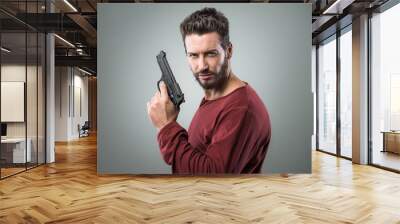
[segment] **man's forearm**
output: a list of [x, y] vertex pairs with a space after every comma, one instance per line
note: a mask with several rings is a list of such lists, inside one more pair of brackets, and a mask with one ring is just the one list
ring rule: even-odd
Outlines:
[[160, 148], [161, 153], [165, 162], [169, 165], [172, 165], [174, 173], [198, 174], [215, 173], [225, 173], [225, 161], [218, 154], [210, 155], [191, 146], [188, 140], [188, 136], [187, 131], [176, 122], [171, 122], [162, 129], [160, 131], [158, 135], [158, 141]]
[[161, 153], [165, 162], [169, 165], [172, 165], [175, 153], [179, 145], [177, 142], [178, 141], [175, 136], [183, 136], [180, 138], [186, 138], [187, 140], [187, 133], [185, 129], [179, 125], [176, 121], [172, 121], [165, 126], [159, 130], [157, 138]]

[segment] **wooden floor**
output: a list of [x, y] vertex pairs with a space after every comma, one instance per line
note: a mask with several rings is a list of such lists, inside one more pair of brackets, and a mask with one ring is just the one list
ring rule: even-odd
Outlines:
[[2, 178], [5, 177], [21, 172], [26, 170], [25, 166], [24, 168], [19, 168], [19, 167], [17, 168], [0, 168], [1, 170], [1, 176]]
[[400, 223], [400, 175], [369, 166], [352, 165], [350, 161], [336, 158], [319, 152], [313, 152], [313, 173], [283, 177], [279, 175], [261, 176], [219, 177], [117, 176], [96, 176], [96, 138], [90, 137], [79, 141], [56, 145], [56, 163], [39, 167], [0, 181], [0, 223], [180, 223], [374, 223]]
[[396, 170], [400, 170], [400, 154], [398, 154], [390, 152], [382, 152], [378, 150], [375, 150], [373, 156], [373, 163], [379, 165], [386, 167], [388, 167]]

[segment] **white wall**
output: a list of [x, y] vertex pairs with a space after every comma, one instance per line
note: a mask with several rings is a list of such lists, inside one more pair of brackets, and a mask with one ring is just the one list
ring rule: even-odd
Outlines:
[[[56, 125], [55, 130], [55, 141], [67, 141], [79, 138], [78, 128], [78, 124], [83, 125], [88, 119], [88, 77], [75, 68], [69, 67], [56, 67], [55, 90], [55, 121]], [[81, 113], [79, 107], [81, 104]]]
[[[26, 74], [26, 69], [25, 65], [12, 64], [14, 65], [8, 64], [10, 65], [2, 65], [1, 68], [1, 81], [18, 81], [25, 82]], [[25, 122], [7, 122], [7, 137], [24, 137], [25, 135]], [[28, 66], [28, 74], [32, 74], [29, 71], [33, 68], [30, 66]], [[3, 111], [7, 108], [2, 108]]]
[[[1, 82], [26, 82], [26, 74], [28, 77], [28, 83], [30, 88], [27, 88], [27, 103], [28, 137], [32, 132], [36, 133], [36, 121], [37, 117], [36, 112], [37, 103], [36, 94], [36, 66], [28, 66], [17, 64], [7, 64], [1, 66]], [[7, 137], [25, 137], [25, 130], [26, 122], [7, 122]], [[41, 69], [39, 66], [39, 73], [41, 73]], [[6, 110], [8, 108], [2, 108], [2, 110]]]
[[[74, 78], [73, 82], [74, 90], [74, 96], [71, 96], [71, 99], [74, 99], [74, 102], [71, 102], [71, 105], [73, 105], [73, 108], [71, 108], [71, 132], [72, 138], [77, 138], [79, 137], [78, 128], [78, 124], [83, 125], [85, 121], [88, 121], [88, 77], [86, 76], [82, 76], [83, 73], [81, 73], [77, 70], [75, 68], [74, 73]], [[75, 72], [79, 72], [78, 74]]]
[[68, 123], [69, 111], [69, 96], [68, 96], [70, 80], [69, 71], [68, 67], [56, 67], [55, 70], [55, 141], [67, 141], [69, 137], [68, 136], [68, 131], [69, 127]]

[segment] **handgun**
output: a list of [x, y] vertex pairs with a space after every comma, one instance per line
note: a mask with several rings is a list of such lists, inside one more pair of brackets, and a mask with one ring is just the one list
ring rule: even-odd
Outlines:
[[160, 89], [159, 85], [162, 80], [165, 83], [169, 97], [174, 104], [177, 109], [179, 110], [180, 106], [184, 101], [185, 103], [184, 96], [184, 95], [181, 90], [178, 83], [177, 83], [169, 65], [166, 57], [166, 53], [164, 51], [160, 51], [160, 52], [156, 57], [162, 74], [161, 78], [157, 83], [158, 90], [160, 91]]

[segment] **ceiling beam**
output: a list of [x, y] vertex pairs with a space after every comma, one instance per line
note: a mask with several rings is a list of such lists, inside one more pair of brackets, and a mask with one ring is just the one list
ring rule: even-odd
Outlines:
[[95, 57], [87, 56], [55, 56], [55, 65], [58, 66], [81, 66], [90, 68], [95, 71], [96, 70], [97, 62], [96, 58]]

